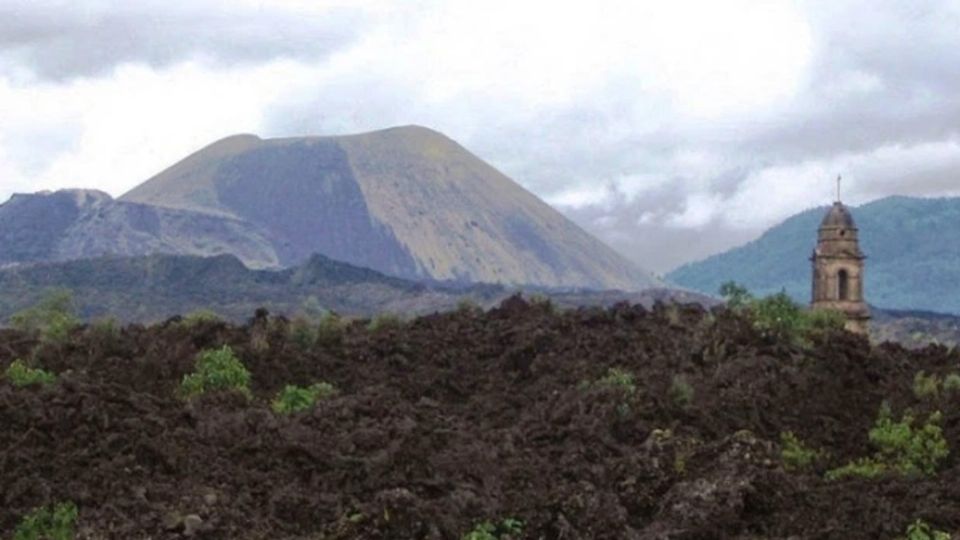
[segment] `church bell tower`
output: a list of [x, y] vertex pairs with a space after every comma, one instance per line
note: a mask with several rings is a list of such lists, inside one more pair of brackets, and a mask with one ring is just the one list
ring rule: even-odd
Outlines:
[[811, 258], [813, 268], [812, 309], [831, 309], [842, 313], [847, 317], [846, 330], [866, 335], [871, 312], [865, 301], [863, 284], [865, 256], [859, 248], [858, 230], [851, 214], [839, 199], [839, 177], [838, 180], [838, 198], [822, 221], [818, 233], [818, 242]]

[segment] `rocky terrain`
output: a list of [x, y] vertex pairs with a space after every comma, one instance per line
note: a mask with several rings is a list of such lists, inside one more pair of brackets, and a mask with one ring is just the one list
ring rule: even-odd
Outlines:
[[236, 219], [185, 210], [166, 208], [114, 200], [106, 193], [90, 190], [65, 190], [25, 195], [15, 195], [8, 201], [0, 205], [0, 268], [42, 262], [60, 262], [102, 256], [140, 256], [152, 254], [178, 254], [208, 256], [232, 253], [255, 268], [278, 268], [279, 262], [264, 233], [252, 225]]
[[[767, 338], [737, 314], [686, 306], [588, 308], [560, 312], [545, 303], [512, 298], [486, 313], [470, 308], [400, 324], [355, 322], [312, 342], [292, 338], [290, 323], [261, 312], [244, 325], [174, 321], [150, 327], [80, 328], [56, 343], [9, 330], [0, 332], [0, 371], [20, 357], [57, 375], [56, 382], [19, 387], [0, 379], [0, 532], [6, 537], [31, 509], [68, 501], [77, 506], [77, 538], [333, 539], [458, 539], [487, 530], [485, 538], [576, 539], [717, 538], [762, 539], [805, 538], [877, 539], [903, 537], [912, 523], [947, 532], [960, 531], [957, 447], [960, 441], [960, 395], [945, 383], [916, 387], [918, 371], [941, 382], [960, 369], [960, 353], [936, 345], [912, 352], [894, 344], [875, 346], [852, 334], [825, 334], [803, 345]], [[917, 421], [939, 424], [949, 455], [931, 461], [930, 475], [890, 470], [874, 478], [850, 477], [828, 480], [830, 471], [879, 451], [868, 435], [884, 402], [897, 420], [909, 409]], [[188, 399], [178, 392], [200, 351], [229, 346], [250, 373], [250, 395], [216, 392]], [[323, 380], [336, 389], [307, 410], [287, 415], [273, 411], [270, 400], [287, 384], [310, 385]], [[809, 452], [806, 456], [784, 436], [789, 432]]]

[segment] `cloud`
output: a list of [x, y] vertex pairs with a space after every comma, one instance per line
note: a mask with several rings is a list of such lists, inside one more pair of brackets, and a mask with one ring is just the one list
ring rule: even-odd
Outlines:
[[288, 61], [277, 61], [255, 67], [212, 71], [198, 63], [184, 63], [159, 71], [140, 66], [122, 66], [108, 79], [80, 79], [67, 83], [50, 83], [21, 86], [0, 82], [0, 169], [0, 200], [5, 200], [10, 193], [74, 187], [91, 187], [119, 195], [191, 153], [218, 139], [241, 132], [256, 132], [261, 124], [262, 107], [276, 97], [289, 82], [313, 76], [311, 68]]
[[204, 144], [239, 130], [270, 136], [348, 133], [405, 124], [423, 124], [443, 131], [639, 263], [660, 272], [748, 240], [797, 211], [831, 202], [836, 174], [845, 175], [845, 200], [858, 204], [891, 194], [960, 195], [960, 69], [960, 5], [950, 0], [680, 0], [659, 3], [611, 0], [593, 2], [421, 1], [314, 2], [309, 0], [165, 2], [100, 1], [43, 3], [14, 0], [0, 6], [0, 197], [13, 191], [81, 184], [120, 193]]
[[280, 58], [312, 60], [320, 59], [357, 38], [366, 16], [364, 11], [329, 2], [305, 3], [294, 9], [244, 2], [227, 2], [223, 0], [139, 0], [135, 2], [116, 0], [78, 2], [73, 0], [8, 0], [0, 5], [0, 73], [16, 75], [21, 79], [33, 78], [59, 80], [77, 77], [105, 75], [118, 66], [133, 63], [163, 68], [180, 62], [202, 60], [229, 65], [240, 63], [271, 61]]

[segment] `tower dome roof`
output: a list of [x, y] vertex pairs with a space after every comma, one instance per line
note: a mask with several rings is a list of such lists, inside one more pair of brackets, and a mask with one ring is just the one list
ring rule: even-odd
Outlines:
[[850, 212], [840, 201], [834, 203], [832, 207], [826, 215], [821, 223], [821, 228], [855, 228], [856, 225]]

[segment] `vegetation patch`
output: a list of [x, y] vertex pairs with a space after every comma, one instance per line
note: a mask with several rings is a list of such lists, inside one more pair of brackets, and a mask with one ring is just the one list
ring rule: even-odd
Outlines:
[[809, 469], [821, 456], [821, 452], [807, 447], [802, 443], [803, 442], [790, 431], [781, 433], [780, 437], [781, 441], [781, 458], [784, 465], [785, 469], [792, 471]]
[[327, 312], [319, 318], [317, 326], [317, 333], [316, 342], [328, 346], [336, 346], [342, 344], [346, 325], [344, 320], [336, 314], [331, 312]]
[[37, 305], [14, 314], [10, 320], [11, 326], [26, 333], [38, 335], [43, 343], [52, 344], [59, 344], [64, 342], [68, 339], [70, 331], [79, 326], [80, 321], [76, 315], [76, 310], [73, 295], [69, 290], [57, 289], [47, 292]]
[[184, 316], [181, 322], [182, 325], [188, 328], [192, 328], [204, 324], [208, 324], [218, 322], [222, 320], [218, 314], [210, 309], [199, 309], [191, 312]]
[[116, 339], [120, 333], [121, 324], [116, 317], [104, 317], [97, 319], [90, 324], [87, 331], [92, 335], [100, 339]]
[[287, 331], [289, 340], [300, 349], [304, 351], [311, 349], [317, 343], [318, 337], [318, 333], [317, 326], [312, 323], [307, 317], [300, 316], [294, 318], [287, 327]]
[[289, 385], [285, 386], [272, 402], [272, 407], [275, 412], [279, 414], [290, 414], [310, 409], [315, 405], [318, 400], [325, 399], [337, 395], [338, 391], [332, 384], [324, 382], [320, 382], [307, 387], [301, 387], [294, 385]]
[[54, 507], [41, 507], [24, 516], [14, 532], [13, 540], [72, 540], [75, 536], [75, 524], [79, 511], [73, 502], [57, 503]]
[[915, 374], [913, 385], [913, 392], [916, 398], [922, 400], [939, 397], [941, 381], [935, 374], [927, 375], [921, 370]]
[[636, 388], [634, 375], [629, 371], [618, 368], [609, 368], [606, 374], [595, 382], [595, 386], [602, 388], [606, 388], [620, 391], [628, 395], [634, 395], [636, 392]]
[[809, 310], [794, 302], [788, 294], [782, 292], [757, 299], [744, 287], [734, 282], [727, 282], [721, 286], [720, 293], [724, 298], [729, 308], [747, 317], [761, 334], [770, 339], [788, 341], [798, 345], [809, 346], [811, 338], [843, 330], [846, 320], [843, 314], [832, 310]]
[[951, 373], [944, 378], [942, 387], [945, 392], [949, 394], [960, 392], [960, 374], [955, 373]]
[[462, 536], [460, 540], [505, 540], [509, 538], [518, 538], [523, 532], [523, 522], [519, 520], [510, 518], [506, 518], [498, 523], [487, 521], [482, 522], [476, 525], [473, 529]]
[[403, 325], [403, 320], [399, 315], [392, 313], [381, 313], [370, 320], [367, 327], [370, 332], [380, 332], [395, 329], [400, 329]]
[[934, 475], [939, 462], [949, 455], [949, 449], [939, 424], [942, 415], [938, 412], [933, 413], [922, 426], [914, 427], [914, 417], [907, 412], [899, 422], [893, 420], [889, 408], [885, 405], [881, 410], [875, 425], [869, 432], [869, 441], [878, 450], [874, 456], [860, 459], [840, 468], [829, 471], [826, 476], [829, 481], [850, 477], [861, 477], [872, 478], [888, 472], [894, 472], [906, 475]]
[[220, 349], [203, 351], [198, 355], [194, 372], [184, 376], [180, 386], [181, 395], [186, 398], [191, 398], [212, 391], [236, 391], [251, 398], [249, 387], [251, 376], [248, 370], [234, 354], [230, 347], [225, 346]]
[[919, 519], [909, 526], [908, 526], [905, 540], [950, 540], [951, 536], [949, 533], [934, 529], [931, 525], [920, 519]]
[[674, 404], [681, 408], [686, 408], [692, 403], [695, 392], [693, 388], [684, 375], [674, 375], [672, 379], [669, 391], [670, 397]]
[[29, 367], [26, 363], [18, 359], [11, 363], [5, 372], [5, 376], [15, 387], [23, 387], [33, 385], [48, 385], [56, 382], [57, 376], [52, 373], [42, 369]]

